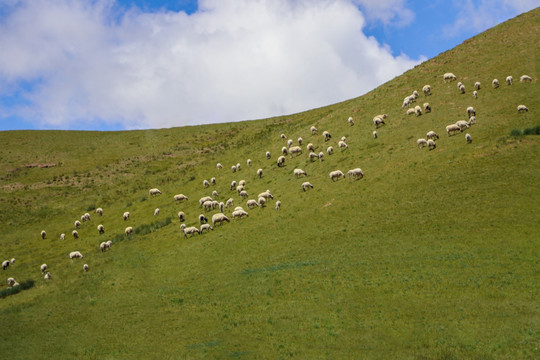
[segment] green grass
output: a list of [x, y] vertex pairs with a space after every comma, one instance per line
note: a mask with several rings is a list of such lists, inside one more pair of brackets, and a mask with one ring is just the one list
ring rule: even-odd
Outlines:
[[[540, 138], [529, 133], [538, 127], [540, 96], [537, 82], [503, 84], [505, 76], [528, 74], [537, 80], [540, 15], [539, 8], [500, 25], [424, 63], [359, 98], [297, 114], [254, 121], [157, 130], [114, 132], [18, 131], [0, 132], [0, 195], [2, 236], [0, 240], [0, 259], [17, 259], [2, 275], [34, 285], [14, 294], [1, 281], [0, 317], [4, 330], [0, 334], [0, 352], [14, 358], [56, 358], [317, 359], [534, 359], [540, 357], [539, 275], [540, 205]], [[229, 188], [232, 180], [246, 179], [249, 199], [269, 188], [275, 198], [266, 208], [248, 210], [250, 217], [214, 227], [214, 231], [184, 239], [176, 213], [185, 211], [187, 226], [198, 225], [199, 198], [218, 190], [221, 202], [233, 196], [236, 205], [246, 204]], [[332, 144], [337, 151], [322, 162], [310, 162], [306, 155], [287, 159], [285, 168], [274, 164], [283, 145], [280, 134], [314, 143], [318, 152]], [[430, 83], [433, 95], [418, 101], [429, 101], [434, 112], [417, 117], [405, 115], [401, 107], [402, 98]], [[468, 145], [463, 134], [447, 137], [444, 126], [466, 117], [465, 109], [472, 104], [477, 110], [477, 123], [467, 130], [474, 140]], [[361, 167], [365, 175], [363, 180], [330, 182], [328, 172]], [[416, 148], [416, 139], [435, 129], [441, 136], [434, 151]], [[372, 117], [383, 112], [389, 115], [376, 140], [372, 138]], [[452, 71], [469, 91], [460, 96], [455, 83], [443, 83], [442, 73]], [[79, 239], [72, 239], [73, 222], [88, 211], [93, 219], [82, 224]], [[46, 283], [38, 267], [45, 262], [54, 279]], [[296, 179], [291, 172], [298, 166], [308, 173], [308, 179]], [[337, 140], [346, 135], [350, 150], [338, 151]], [[204, 190], [202, 180], [216, 176], [217, 185]], [[475, 80], [483, 84], [476, 101], [471, 95]], [[112, 248], [102, 254], [98, 243], [112, 239]], [[70, 262], [68, 253], [77, 249], [85, 258]], [[180, 192], [190, 197], [187, 202], [175, 203], [172, 197]], [[157, 186], [164, 194], [151, 198], [147, 190]], [[303, 193], [300, 184], [308, 180], [315, 188]], [[521, 115], [516, 109], [517, 104], [526, 104], [530, 111]], [[325, 144], [321, 133], [327, 129], [334, 137]], [[242, 171], [232, 174], [229, 166], [241, 162]], [[489, 85], [496, 76], [502, 84], [496, 91]], [[24, 167], [33, 164], [57, 164], [51, 168]], [[321, 132], [312, 137], [309, 126], [315, 125]], [[106, 234], [98, 235], [97, 224], [104, 224]], [[128, 225], [135, 229], [129, 238], [123, 232]], [[282, 200], [281, 211], [274, 211], [274, 201]], [[97, 207], [104, 208], [103, 218], [94, 213]], [[355, 126], [347, 126], [348, 116], [355, 118]], [[123, 211], [130, 211], [130, 220], [122, 220]], [[259, 167], [265, 172], [260, 180], [255, 173]], [[81, 268], [85, 262], [91, 267], [87, 274]], [[246, 158], [254, 160], [251, 168], [246, 167]], [[265, 159], [266, 150], [272, 152], [272, 160]], [[47, 240], [38, 235], [45, 228]], [[217, 171], [217, 161], [225, 166]]]

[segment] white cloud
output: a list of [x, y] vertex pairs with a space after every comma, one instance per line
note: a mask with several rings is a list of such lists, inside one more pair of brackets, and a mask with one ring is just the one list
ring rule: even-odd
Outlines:
[[143, 13], [136, 8], [121, 14], [113, 1], [99, 0], [88, 2], [68, 0], [21, 0], [11, 7], [0, 23], [0, 98], [16, 91], [25, 95], [26, 104], [11, 109], [0, 104], [0, 114], [8, 114], [38, 121], [40, 127], [77, 128], [77, 124], [97, 122], [123, 123], [126, 128], [154, 128], [251, 119], [296, 112], [340, 101], [360, 95], [410, 68], [420, 60], [410, 60], [407, 56], [393, 57], [387, 48], [363, 34], [364, 16], [350, 0], [200, 0], [198, 12], [191, 14], [168, 12]]
[[381, 21], [386, 26], [393, 25], [391, 26], [402, 27], [409, 25], [414, 20], [415, 16], [414, 12], [407, 7], [405, 0], [353, 0], [365, 13], [368, 21], [373, 22]]

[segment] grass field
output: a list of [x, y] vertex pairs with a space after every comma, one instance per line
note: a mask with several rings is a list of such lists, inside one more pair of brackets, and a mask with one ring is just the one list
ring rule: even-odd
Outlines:
[[[0, 353], [11, 359], [67, 358], [112, 359], [292, 359], [540, 359], [540, 271], [540, 136], [533, 135], [540, 124], [539, 56], [540, 8], [495, 27], [422, 64], [361, 97], [297, 114], [253, 121], [156, 130], [113, 132], [31, 131], [0, 132], [0, 226], [0, 260], [15, 258], [17, 262], [4, 271], [0, 287]], [[232, 197], [249, 212], [249, 217], [216, 227], [211, 233], [184, 238], [176, 212], [185, 211], [187, 226], [198, 225], [199, 199], [214, 190], [218, 191], [220, 202]], [[306, 154], [288, 159], [282, 169], [275, 164], [284, 142], [279, 134], [313, 143], [318, 153], [331, 144], [336, 152], [321, 162], [310, 162]], [[430, 83], [433, 95], [419, 95], [418, 104], [429, 101], [434, 111], [415, 118], [400, 108], [404, 97]], [[269, 188], [274, 196], [266, 208], [249, 209], [229, 184], [245, 178], [250, 199]], [[444, 126], [466, 118], [466, 107], [475, 106], [477, 122], [468, 129], [474, 142], [467, 144], [463, 133], [447, 137]], [[345, 171], [362, 167], [364, 179], [331, 181], [328, 172], [338, 169]], [[432, 129], [441, 136], [435, 150], [418, 149], [415, 142]], [[81, 226], [79, 239], [71, 238], [74, 222], [87, 211], [93, 218]], [[466, 94], [460, 95], [455, 82], [445, 83], [441, 74], [452, 71], [466, 87]], [[379, 137], [373, 140], [373, 116], [388, 113], [386, 125], [377, 130]], [[17, 292], [7, 288], [6, 278], [13, 277], [26, 287]], [[299, 166], [308, 173], [307, 179], [296, 179], [291, 172]], [[45, 262], [53, 278], [46, 282], [38, 267]], [[98, 243], [112, 239], [113, 248], [102, 254]], [[336, 143], [344, 135], [350, 149], [340, 152]], [[76, 249], [83, 253], [84, 259], [71, 261], [67, 255]], [[190, 197], [187, 202], [175, 203], [172, 197], [180, 192]], [[217, 184], [205, 190], [201, 182], [216, 176]], [[483, 83], [476, 100], [472, 95], [474, 81]], [[151, 198], [147, 191], [156, 186], [164, 193]], [[533, 76], [533, 83], [519, 83], [522, 74]], [[325, 144], [321, 131], [328, 130], [334, 137]], [[301, 182], [310, 181], [314, 188], [303, 193]], [[133, 236], [124, 236], [125, 226], [135, 227]], [[530, 112], [517, 113], [518, 104], [526, 104]], [[502, 86], [492, 89], [491, 79], [498, 78]], [[239, 162], [243, 168], [232, 174], [230, 167]], [[106, 234], [98, 235], [97, 224], [104, 224]], [[514, 77], [511, 87], [503, 82], [508, 74]], [[280, 212], [273, 209], [277, 199], [283, 203]], [[312, 124], [320, 130], [316, 136], [309, 133]], [[94, 213], [97, 207], [104, 208], [103, 218]], [[121, 218], [126, 210], [132, 215], [127, 222]], [[259, 167], [265, 172], [260, 180], [255, 173]], [[354, 117], [355, 126], [347, 125], [348, 116]], [[40, 239], [40, 230], [47, 230], [47, 239]], [[91, 267], [86, 274], [81, 268], [85, 262]], [[153, 217], [154, 208], [161, 208], [160, 216]], [[56, 164], [48, 169], [33, 165]], [[217, 171], [217, 161], [225, 166]]]

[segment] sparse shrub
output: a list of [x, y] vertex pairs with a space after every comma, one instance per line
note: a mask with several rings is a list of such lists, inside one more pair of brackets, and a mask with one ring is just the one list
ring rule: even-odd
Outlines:
[[527, 128], [523, 130], [523, 135], [540, 135], [540, 125], [538, 125], [536, 126], [531, 128]]
[[523, 134], [521, 130], [519, 129], [513, 129], [510, 134], [510, 135], [515, 137], [522, 136]]
[[19, 286], [6, 288], [1, 290], [0, 293], [0, 298], [5, 298], [5, 297], [19, 293], [20, 291], [29, 289], [33, 287], [35, 283], [34, 280], [30, 279], [23, 282], [21, 282]]

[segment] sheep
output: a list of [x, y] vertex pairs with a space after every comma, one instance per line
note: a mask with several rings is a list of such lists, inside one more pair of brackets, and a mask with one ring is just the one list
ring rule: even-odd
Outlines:
[[320, 162], [324, 161], [324, 154], [321, 150], [321, 152], [319, 152], [318, 157]]
[[46, 238], [46, 231], [44, 230], [42, 230], [40, 236], [41, 234], [41, 238], [44, 239]]
[[217, 213], [213, 215], [212, 220], [212, 224], [215, 228], [216, 224], [217, 223], [219, 223], [221, 225], [222, 225], [224, 221], [229, 222], [230, 222], [230, 219], [222, 213]]
[[298, 141], [299, 146], [301, 146], [303, 142], [303, 140], [301, 136], [300, 138], [299, 136]]
[[8, 286], [12, 287], [15, 283], [17, 283], [15, 279], [11, 277], [7, 279], [7, 282]]
[[258, 203], [261, 208], [265, 207], [266, 199], [263, 197], [259, 197], [257, 201]]
[[461, 94], [465, 94], [466, 90], [465, 92], [465, 87], [462, 83], [460, 87], [459, 85], [459, 90]]
[[188, 197], [183, 194], [176, 194], [178, 195], [174, 195], [174, 197], [173, 197], [175, 202], [177, 201], [181, 201], [179, 202], [186, 200], [184, 201], [188, 201]]
[[475, 99], [479, 98], [478, 97], [478, 93], [475, 89], [472, 94]]
[[409, 115], [415, 114], [415, 108], [411, 108], [407, 109], [407, 110], [406, 114]]
[[358, 180], [363, 178], [365, 176], [360, 168], [356, 168], [348, 171], [348, 174], [349, 178], [353, 177], [351, 178]]
[[107, 243], [109, 242], [101, 242], [99, 246], [101, 251], [104, 252], [111, 246]]
[[97, 226], [97, 229], [99, 234], [103, 234], [105, 232], [104, 228], [105, 227], [101, 224]]
[[212, 192], [212, 197], [217, 198], [219, 197], [219, 195], [217, 191], [215, 190], [213, 191]]
[[241, 170], [241, 166], [240, 163], [237, 163], [236, 165], [237, 171], [240, 171]]
[[422, 148], [426, 146], [427, 146], [427, 140], [423, 138], [419, 138], [417, 141], [417, 146], [418, 148]]
[[77, 231], [75, 230], [72, 231], [72, 235], [75, 239], [79, 238], [79, 235]]
[[237, 182], [233, 180], [231, 183], [230, 188], [231, 191], [235, 190], [236, 186], [237, 186]]
[[303, 175], [303, 176], [307, 176], [307, 173], [301, 169], [297, 168], [293, 170], [293, 174], [298, 178]]
[[48, 272], [44, 275], [44, 280], [51, 280], [52, 278], [51, 274]]
[[239, 206], [235, 207], [235, 209], [233, 211], [243, 210], [244, 209], [240, 206]]
[[241, 218], [245, 216], [245, 217], [249, 217], [249, 214], [245, 211], [243, 209], [239, 209], [232, 212], [232, 216], [233, 220], [237, 218]]
[[236, 191], [240, 194], [241, 191], [244, 190], [245, 187], [243, 185], [239, 185], [236, 187]]
[[216, 166], [217, 169], [219, 170], [223, 168], [222, 164], [221, 163], [217, 163]]
[[269, 151], [266, 151], [266, 155], [265, 153], [267, 159], [270, 159], [271, 157], [271, 155]]
[[279, 211], [281, 207], [281, 202], [279, 199], [277, 202], [276, 200], [275, 208], [278, 212]]
[[476, 117], [474, 116], [472, 116], [470, 117], [468, 122], [469, 126], [476, 123]]
[[159, 207], [158, 209], [157, 207], [154, 212], [154, 216], [158, 216], [160, 211]]
[[203, 186], [204, 188], [208, 188], [210, 186], [209, 182], [205, 179], [204, 181], [203, 179]]
[[234, 205], [234, 199], [232, 198], [230, 198], [226, 201], [225, 206], [225, 207], [229, 208], [227, 207]]
[[451, 133], [455, 134], [459, 131], [461, 131], [461, 129], [458, 125], [454, 124], [453, 124], [446, 126], [446, 131], [449, 137], [451, 134]]
[[233, 165], [231, 166], [231, 170], [234, 174], [237, 170], [237, 169], [235, 165]]
[[182, 224], [180, 228], [184, 234], [185, 239], [189, 233], [192, 237], [194, 233], [196, 233], [200, 235], [200, 230], [196, 227], [194, 226], [188, 227], [187, 228], [185, 224]]
[[330, 140], [332, 136], [331, 135], [328, 131], [324, 131], [323, 134], [323, 138], [324, 136], [325, 142], [326, 142]]
[[302, 148], [298, 146], [294, 146], [289, 148], [289, 152], [291, 159], [293, 156], [294, 155], [298, 155], [303, 153]]
[[133, 227], [129, 226], [130, 227], [126, 227], [125, 230], [125, 234], [126, 236], [130, 236], [133, 232]]
[[83, 266], [83, 270], [86, 272], [90, 271], [89, 270], [89, 268], [88, 264], [84, 264]]
[[354, 125], [354, 122], [352, 117], [349, 117], [348, 120], [347, 119], [349, 125], [352, 126]]
[[307, 148], [308, 152], [309, 151], [315, 152], [314, 151], [315, 148], [313, 143], [309, 143], [306, 148]]
[[211, 229], [212, 231], [214, 230], [212, 226], [209, 224], [202, 224], [200, 227], [200, 235], [205, 229], [208, 233]]
[[345, 177], [345, 175], [340, 170], [336, 170], [329, 173], [329, 176], [333, 182], [337, 179], [338, 181], [340, 177], [346, 178]]
[[[373, 118], [373, 122], [377, 129], [378, 127], [379, 129], [379, 126], [385, 125], [385, 124], [384, 120], [378, 117], [374, 117], [376, 118]], [[415, 108], [415, 112], [416, 114], [416, 110]]]
[[344, 136], [342, 136], [340, 140], [344, 142], [346, 142], [346, 137]]
[[6, 260], [2, 262], [2, 269], [5, 270], [9, 267], [10, 263], [10, 261], [8, 260]]
[[[262, 178], [263, 174], [263, 169], [259, 168], [257, 171], [257, 176], [260, 178]], [[279, 167], [279, 162], [278, 165]]]
[[252, 160], [251, 159], [247, 159], [246, 163], [248, 168], [251, 167], [252, 163]]
[[418, 104], [414, 109], [416, 117], [417, 116], [421, 116], [423, 113], [421, 108]]
[[80, 218], [82, 222], [85, 222], [86, 220], [85, 214], [84, 216], [83, 214]]
[[527, 112], [529, 111], [527, 107], [524, 105], [518, 105], [517, 107], [517, 111], [521, 113], [523, 112]]
[[60, 240], [65, 240], [65, 235], [66, 237], [65, 233], [61, 233], [63, 234], [60, 234]]
[[470, 106], [468, 107], [467, 107], [466, 111], [469, 118], [476, 115], [476, 111], [475, 111], [474, 107]]
[[204, 214], [200, 214], [199, 216], [199, 220], [200, 224], [207, 223], [208, 221], [208, 219]]
[[263, 192], [258, 195], [258, 199], [260, 197], [262, 197], [266, 199], [273, 199], [273, 196], [270, 191], [271, 190], [267, 190]]
[[469, 145], [472, 141], [472, 138], [470, 134], [468, 133], [466, 133], [465, 136], [465, 138], [468, 144], [469, 142]]
[[425, 112], [426, 113], [430, 113], [432, 109], [431, 108], [430, 104], [426, 102], [426, 103], [423, 104], [423, 108]]
[[511, 76], [507, 76], [505, 80], [507, 84], [508, 85], [512, 85], [513, 83], [513, 77]]
[[426, 138], [429, 139], [439, 139], [438, 133], [437, 135], [434, 131], [430, 131], [426, 134]]
[[431, 139], [427, 141], [428, 149], [430, 150], [434, 150], [436, 147], [436, 142]]
[[214, 209], [213, 201], [205, 201], [203, 204], [203, 206], [205, 211], [209, 211]]
[[78, 251], [72, 251], [74, 252], [70, 252], [69, 256], [71, 260], [75, 259], [76, 258], [83, 258], [83, 255]]
[[246, 185], [246, 181], [244, 180], [240, 180], [239, 183], [240, 186], [245, 187]]
[[349, 146], [343, 141], [339, 141], [338, 144], [338, 146], [342, 151], [349, 148]]
[[103, 209], [101, 208], [97, 208], [96, 210], [96, 214], [100, 215], [98, 216], [103, 216]]
[[123, 220], [126, 221], [129, 219], [130, 215], [130, 213], [128, 212], [124, 212], [123, 215]]
[[287, 147], [290, 148], [293, 144], [293, 140], [291, 139], [290, 138], [287, 142]]
[[480, 90], [481, 86], [481, 83], [477, 81], [478, 82], [475, 82], [474, 86], [475, 90]]
[[431, 95], [431, 86], [429, 85], [424, 85], [422, 89], [422, 90], [426, 97], [427, 96]]
[[326, 151], [327, 151], [328, 156], [329, 155], [332, 155], [334, 150], [332, 146], [329, 146]]
[[160, 195], [162, 194], [160, 190], [156, 188], [153, 188], [149, 190], [149, 195], [152, 196]]
[[15, 258], [12, 258], [10, 261], [11, 264], [13, 265], [15, 262]]
[[287, 136], [283, 133], [280, 135], [281, 139], [286, 140], [287, 138]]
[[248, 191], [242, 190], [239, 194], [243, 199], [247, 198], [249, 196], [247, 192]]
[[445, 73], [443, 76], [445, 82], [448, 81], [453, 81], [457, 79], [457, 77], [452, 73]]
[[74, 225], [77, 229], [80, 228], [81, 224], [82, 223], [78, 220], [77, 219], [74, 223]]
[[288, 155], [288, 148], [284, 146], [283, 146], [281, 150], [282, 155]]
[[202, 207], [204, 202], [208, 201], [212, 201], [213, 200], [210, 196], [206, 196], [199, 199], [200, 208], [201, 207]]
[[457, 125], [459, 127], [461, 132], [466, 128], [469, 128], [470, 126], [468, 122], [463, 120], [460, 120], [455, 123], [455, 125]]
[[110, 241], [109, 239], [106, 243], [109, 249], [110, 247], [111, 249], [112, 243], [111, 239]]
[[308, 189], [313, 189], [313, 185], [309, 182], [303, 182], [301, 186], [303, 191], [305, 192]]
[[83, 216], [85, 220], [86, 221], [90, 221], [91, 219], [90, 215], [89, 213], [85, 213]]
[[279, 157], [277, 161], [277, 166], [280, 167], [284, 166], [285, 164], [285, 159], [286, 161], [285, 155], [284, 157], [283, 155]]
[[522, 75], [520, 78], [520, 82], [532, 82], [533, 79], [530, 76], [526, 75]]
[[185, 220], [185, 213], [183, 211], [179, 211], [177, 214], [178, 217], [180, 222], [184, 222]]
[[377, 131], [373, 131], [372, 134], [374, 139], [377, 139], [378, 137]]
[[462, 82], [458, 82], [457, 85], [458, 90], [463, 84]]
[[317, 153], [311, 152], [308, 155], [308, 156], [311, 162], [312, 161], [313, 161], [317, 159], [318, 160], [319, 158]]
[[495, 89], [499, 87], [499, 83], [498, 79], [493, 79], [492, 83], [492, 87]]
[[311, 130], [312, 135], [313, 135], [317, 134], [318, 130], [315, 126], [311, 126], [310, 130]]

